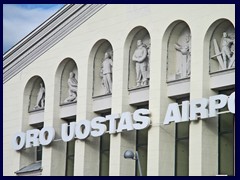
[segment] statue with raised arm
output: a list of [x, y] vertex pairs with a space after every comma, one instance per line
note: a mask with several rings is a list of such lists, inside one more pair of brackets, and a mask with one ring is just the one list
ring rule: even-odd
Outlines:
[[137, 47], [133, 54], [132, 59], [136, 64], [136, 79], [137, 87], [142, 86], [148, 85], [147, 72], [147, 65], [148, 65], [147, 61], [148, 59], [147, 55], [148, 53], [146, 45], [142, 43], [142, 40], [138, 40], [137, 43]]
[[107, 51], [104, 56], [104, 59], [102, 63], [101, 73], [100, 75], [102, 78], [102, 83], [105, 89], [105, 94], [110, 94], [112, 91], [112, 70], [113, 62], [111, 58], [109, 53]]
[[183, 56], [183, 58], [180, 64], [180, 66], [177, 71], [176, 75], [181, 77], [179, 78], [184, 78], [190, 76], [191, 70], [191, 53], [190, 34], [186, 34], [184, 41], [182, 45], [180, 45], [176, 43], [175, 45], [175, 49], [180, 52]]
[[233, 50], [232, 45], [235, 49], [235, 39], [233, 39], [229, 38], [227, 32], [223, 32], [223, 35], [221, 43], [221, 49], [222, 47], [221, 51], [223, 59], [223, 62], [225, 69], [229, 68], [233, 67], [232, 66], [235, 62], [235, 50]]
[[69, 96], [64, 100], [64, 104], [65, 103], [73, 102], [77, 100], [77, 90], [78, 82], [76, 78], [75, 79], [75, 74], [74, 72], [70, 72], [68, 82], [68, 92]]
[[40, 87], [38, 92], [36, 104], [33, 109], [34, 110], [40, 109], [44, 108], [45, 102], [45, 89], [42, 82], [41, 84], [40, 82]]

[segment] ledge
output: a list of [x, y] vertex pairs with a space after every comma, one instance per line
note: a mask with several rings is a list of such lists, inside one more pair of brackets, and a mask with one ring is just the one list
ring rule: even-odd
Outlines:
[[111, 109], [112, 103], [112, 94], [105, 94], [107, 95], [102, 95], [93, 97], [92, 100], [92, 110], [95, 112], [101, 112]]
[[74, 102], [62, 104], [60, 106], [60, 118], [65, 119], [71, 119], [75, 117], [76, 117], [76, 109], [77, 105], [76, 101]]
[[39, 108], [41, 109], [30, 110], [28, 111], [30, 114], [35, 112], [44, 111], [44, 108]]
[[230, 73], [235, 72], [235, 68], [230, 68], [230, 69], [215, 71], [216, 72], [211, 72], [209, 73], [211, 77], [219, 75], [227, 74]]
[[134, 104], [138, 104], [146, 102], [150, 101], [149, 100], [149, 86], [141, 86], [141, 87], [129, 89], [129, 104], [133, 105]]
[[228, 70], [218, 71], [210, 74], [210, 88], [216, 90], [222, 90], [222, 89], [231, 87], [235, 86], [235, 69], [226, 69]]
[[180, 79], [168, 82], [167, 85], [167, 93], [168, 97], [175, 98], [179, 98], [185, 95], [190, 93], [190, 77], [187, 78], [181, 79]]
[[149, 85], [145, 85], [145, 86], [136, 87], [130, 88], [128, 90], [129, 92], [134, 91], [136, 91], [144, 89], [149, 89]]
[[107, 98], [112, 96], [112, 93], [108, 93], [110, 94], [98, 95], [99, 96], [94, 96], [91, 98], [95, 100], [96, 99], [100, 99]]
[[40, 110], [36, 110], [29, 112], [29, 125], [34, 125], [44, 122], [44, 109], [38, 109]]
[[179, 79], [167, 81], [168, 86], [169, 85], [181, 83], [188, 82], [190, 82], [190, 77], [185, 78]]
[[61, 103], [60, 106], [65, 106], [77, 104], [77, 101], [73, 101], [75, 102], [63, 103]]
[[42, 162], [40, 161], [38, 161], [22, 168], [14, 173], [18, 174], [16, 175], [42, 175], [38, 173], [42, 172]]

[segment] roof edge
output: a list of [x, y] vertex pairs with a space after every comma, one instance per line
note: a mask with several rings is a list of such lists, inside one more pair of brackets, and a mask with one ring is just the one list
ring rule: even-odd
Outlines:
[[12, 48], [4, 54], [3, 59], [3, 83], [7, 82], [7, 81], [20, 72], [40, 56], [78, 27], [103, 8], [107, 4], [67, 4], [39, 26], [20, 41]]
[[53, 19], [54, 19], [62, 14], [63, 12], [64, 11], [69, 8], [70, 4], [67, 4], [65, 5], [55, 13], [46, 20], [32, 31], [29, 34], [24, 37], [19, 41], [12, 47], [3, 54], [4, 59], [6, 59], [8, 55], [14, 53], [11, 51], [13, 51], [20, 48], [19, 46], [22, 46], [24, 41], [26, 41], [31, 37], [35, 35], [39, 29], [44, 28], [44, 25], [45, 27], [47, 23], [53, 21]]

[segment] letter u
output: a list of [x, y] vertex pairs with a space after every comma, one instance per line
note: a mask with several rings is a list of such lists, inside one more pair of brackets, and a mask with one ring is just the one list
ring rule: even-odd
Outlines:
[[61, 136], [63, 141], [66, 142], [73, 140], [75, 136], [75, 126], [76, 122], [71, 122], [70, 125], [66, 124], [68, 123], [62, 124]]

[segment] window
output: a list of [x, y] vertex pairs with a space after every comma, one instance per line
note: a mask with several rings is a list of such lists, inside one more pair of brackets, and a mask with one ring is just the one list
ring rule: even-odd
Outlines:
[[[177, 123], [175, 125], [175, 166], [175, 175], [178, 176], [188, 176], [189, 174], [189, 121], [185, 122]], [[179, 104], [183, 103], [181, 102], [190, 99], [188, 98], [183, 98], [185, 99], [181, 99], [177, 100], [177, 103]]]
[[[67, 143], [66, 161], [66, 170], [65, 175], [68, 176], [73, 176], [74, 174], [74, 156], [75, 152], [74, 154], [75, 148], [75, 141], [74, 139], [68, 142]], [[69, 134], [70, 127], [69, 125], [68, 128], [68, 132]], [[67, 124], [70, 125], [70, 122]]]
[[66, 176], [73, 176], [74, 174], [74, 156], [75, 144], [75, 140], [74, 140], [67, 142], [67, 149], [66, 164]]
[[42, 146], [40, 143], [40, 145], [36, 147], [36, 161], [41, 161], [42, 159]]
[[[110, 134], [108, 133], [103, 134], [100, 138], [100, 165], [99, 176], [109, 176], [109, 165], [110, 149]], [[111, 113], [112, 112], [108, 113], [101, 114], [102, 117], [106, 117], [104, 116], [111, 114]], [[107, 126], [107, 129], [109, 129], [109, 121], [108, 121], [106, 123], [105, 121], [105, 125]]]
[[[141, 166], [142, 174], [144, 176], [148, 175], [147, 174], [147, 162], [148, 142], [148, 128], [141, 130], [137, 130], [136, 133], [136, 150], [138, 153]], [[135, 171], [135, 175], [138, 176], [140, 175], [137, 162], [136, 160]], [[144, 105], [146, 106], [138, 106], [137, 109], [139, 109], [143, 108], [148, 109], [148, 105]]]
[[[142, 175], [145, 176], [147, 175], [147, 153], [148, 137], [148, 129], [144, 129], [142, 130], [137, 130], [136, 133], [136, 151], [138, 152], [139, 158], [141, 165]], [[138, 176], [140, 175], [139, 172], [137, 161], [136, 162], [136, 166], [135, 171], [136, 169], [135, 175]]]
[[[40, 146], [35, 147], [35, 161], [41, 161], [42, 159], [42, 149], [43, 149], [41, 144], [38, 145]], [[42, 123], [38, 125], [37, 125], [32, 126], [40, 130], [43, 128], [43, 123]]]
[[189, 135], [189, 122], [184, 122], [176, 124], [176, 130], [175, 149], [175, 175], [178, 176], [188, 176], [189, 174]]
[[[232, 176], [234, 175], [234, 170], [235, 164], [234, 160], [234, 156], [235, 138], [234, 140], [235, 132], [235, 117], [233, 114], [229, 113], [224, 113], [219, 115], [218, 126], [218, 138], [219, 164], [219, 174], [222, 174]], [[232, 90], [228, 90], [230, 91], [224, 91], [218, 93], [223, 94], [229, 95], [234, 91]], [[225, 108], [221, 109], [221, 111], [227, 111], [227, 105]]]

